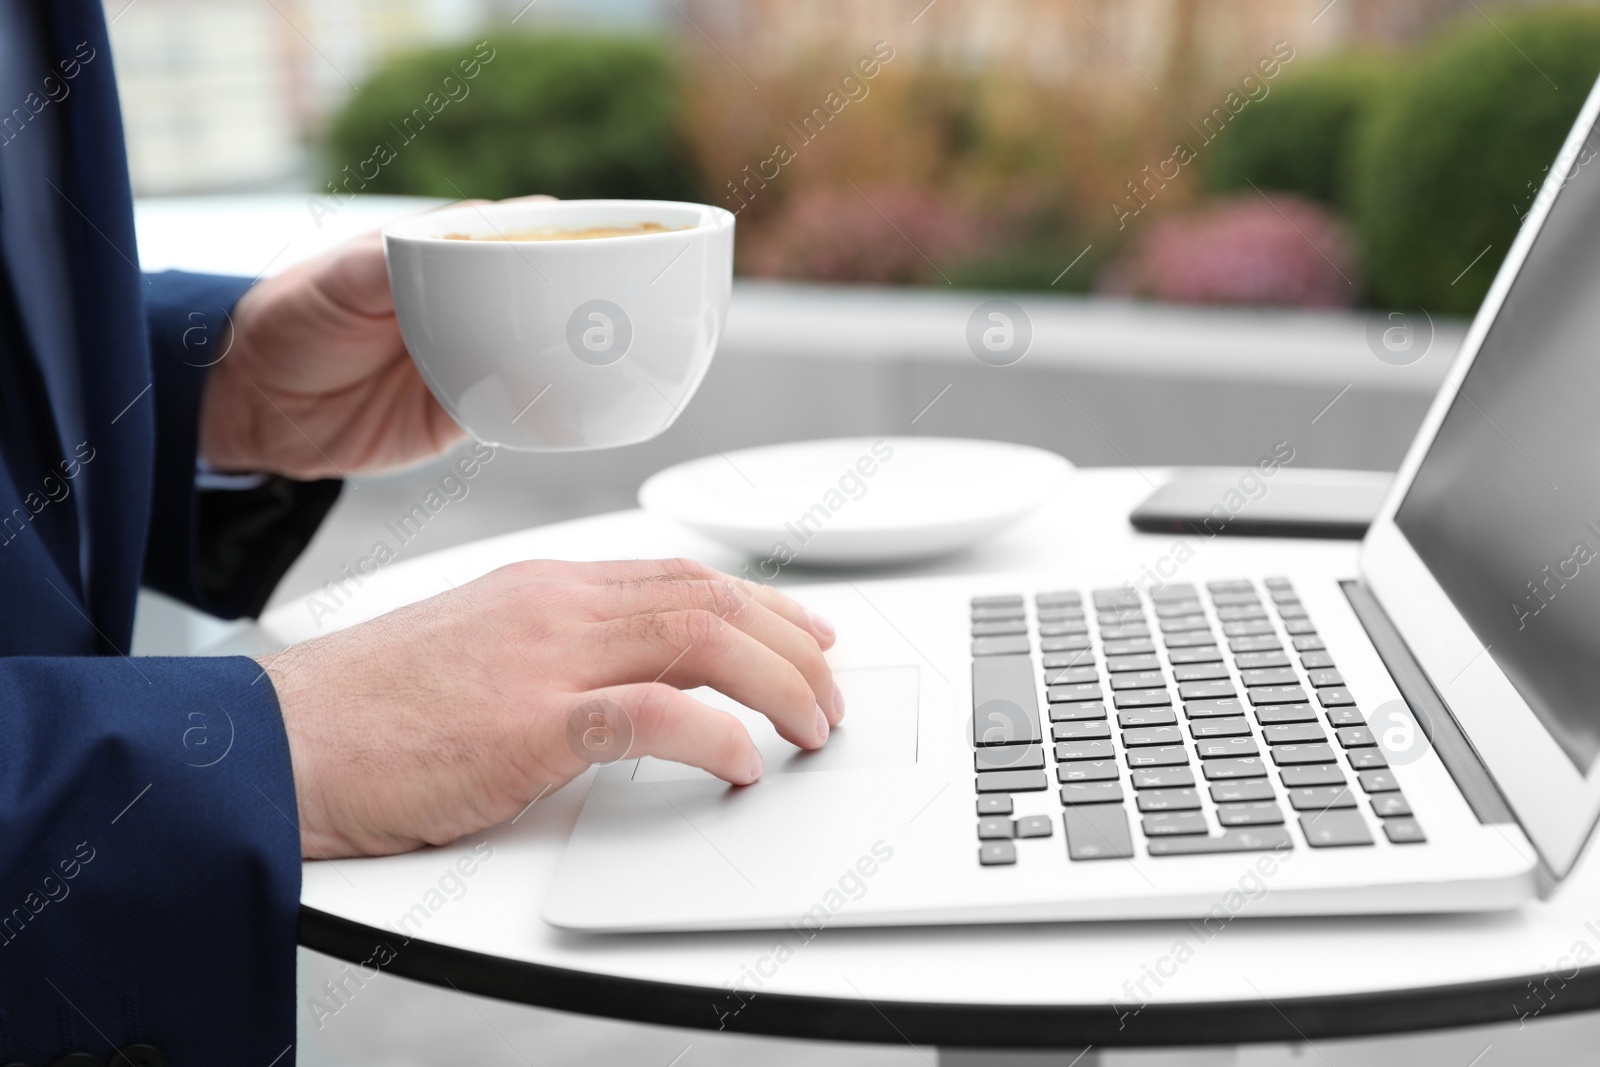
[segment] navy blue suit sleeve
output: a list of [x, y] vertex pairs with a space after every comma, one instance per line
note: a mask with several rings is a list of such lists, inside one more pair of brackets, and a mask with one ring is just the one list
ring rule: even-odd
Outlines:
[[86, 1050], [106, 1061], [114, 1049], [136, 1041], [155, 1045], [175, 1064], [269, 1064], [294, 1042], [295, 945], [300, 876], [298, 821], [287, 740], [274, 692], [255, 661], [244, 658], [0, 658], [0, 940], [0, 1062], [48, 1063], [67, 1050]]
[[300, 482], [272, 476], [256, 489], [200, 492], [195, 485], [201, 401], [209, 368], [227, 357], [232, 308], [252, 283], [247, 279], [170, 271], [149, 275], [146, 298], [155, 405], [156, 445], [151, 517], [143, 577], [145, 584], [212, 614], [229, 618], [259, 614], [275, 585], [301, 553], [340, 493], [341, 481]]

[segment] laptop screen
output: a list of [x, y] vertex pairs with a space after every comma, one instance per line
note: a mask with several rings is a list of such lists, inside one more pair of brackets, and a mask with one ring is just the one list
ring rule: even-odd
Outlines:
[[1584, 776], [1600, 753], [1600, 162], [1592, 129], [1513, 283], [1395, 516], [1398, 527], [1497, 664]]

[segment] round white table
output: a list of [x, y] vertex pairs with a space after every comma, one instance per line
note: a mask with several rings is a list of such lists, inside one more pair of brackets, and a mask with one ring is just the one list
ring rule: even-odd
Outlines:
[[[538, 906], [591, 784], [587, 775], [537, 802], [511, 823], [439, 848], [388, 858], [306, 863], [302, 901], [301, 944], [352, 963], [479, 994], [569, 1011], [677, 1026], [799, 1037], [939, 1046], [943, 1063], [1025, 1062], [1037, 1053], [974, 1051], [1195, 1045], [1304, 1040], [1505, 1022], [1600, 1006], [1600, 966], [1582, 966], [1600, 953], [1600, 871], [1589, 855], [1549, 898], [1508, 914], [1239, 920], [1211, 936], [1182, 921], [826, 930], [768, 975], [751, 970], [772, 948], [770, 933], [577, 936], [542, 923]], [[692, 556], [731, 571], [741, 564], [729, 551], [651, 514], [629, 511], [523, 531], [395, 564], [354, 585], [332, 615], [305, 601], [282, 606], [261, 620], [261, 640], [296, 642], [453, 588], [513, 559]], [[1136, 569], [1170, 552], [1176, 536], [1135, 534], [1124, 516], [1166, 471], [1079, 470], [1063, 496], [1006, 534], [965, 555], [893, 575], [1069, 570], [1077, 559]], [[1264, 548], [1356, 571], [1355, 543], [1224, 538], [1188, 541], [1208, 563], [1253, 573]], [[1192, 950], [1179, 967], [1157, 966], [1182, 939]], [[784, 574], [803, 600], [803, 582], [829, 576]], [[735, 982], [755, 995], [730, 998]]]

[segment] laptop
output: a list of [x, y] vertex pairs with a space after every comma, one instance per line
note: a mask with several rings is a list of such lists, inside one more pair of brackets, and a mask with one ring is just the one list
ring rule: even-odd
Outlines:
[[541, 912], [556, 927], [599, 932], [1133, 919], [1472, 911], [1512, 908], [1553, 887], [1571, 870], [1600, 813], [1600, 440], [1600, 166], [1592, 165], [1600, 90], [1592, 93], [1501, 268], [1361, 550], [1354, 574], [1295, 567], [1263, 543], [1256, 573], [1208, 571], [1197, 558], [1164, 581], [1066, 558], [1056, 573], [807, 585], [802, 599], [833, 620], [842, 638], [830, 655], [850, 711], [821, 751], [789, 747], [762, 717], [712, 693], [705, 698], [742, 718], [763, 751], [768, 771], [757, 785], [735, 789], [696, 769], [652, 758], [625, 759], [599, 769]]

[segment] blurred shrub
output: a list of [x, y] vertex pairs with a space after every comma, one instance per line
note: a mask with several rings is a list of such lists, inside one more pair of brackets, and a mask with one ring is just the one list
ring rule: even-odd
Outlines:
[[1347, 206], [1346, 174], [1353, 132], [1369, 105], [1386, 90], [1389, 80], [1386, 67], [1371, 56], [1353, 55], [1321, 61], [1318, 65], [1299, 70], [1271, 89], [1268, 96], [1242, 112], [1213, 145], [1207, 164], [1207, 182], [1214, 191], [1225, 192], [1250, 188], [1250, 182], [1263, 189], [1287, 191], [1330, 205]]
[[[1417, 56], [1393, 91], [1377, 98], [1356, 136], [1351, 185], [1353, 216], [1375, 304], [1391, 307], [1423, 306], [1434, 312], [1472, 314], [1485, 294], [1545, 173], [1578, 113], [1600, 67], [1600, 13], [1574, 11], [1496, 17], [1497, 27], [1472, 18], [1462, 30], [1438, 41]], [[1487, 246], [1489, 252], [1461, 276]]]
[[857, 282], [887, 284], [943, 282], [949, 277], [940, 271], [987, 251], [987, 238], [978, 220], [930, 189], [901, 183], [874, 184], [858, 190], [849, 186], [811, 186], [792, 195], [745, 245], [744, 271], [755, 276], [794, 278], [828, 282]]
[[[327, 171], [341, 187], [353, 170], [370, 176], [362, 192], [495, 198], [541, 193], [562, 197], [694, 199], [700, 186], [681, 129], [681, 75], [667, 44], [653, 39], [584, 35], [490, 37], [488, 47], [475, 50], [480, 68], [475, 77], [465, 80], [460, 64], [475, 57], [473, 44], [442, 47], [397, 57], [384, 66], [358, 91], [330, 126], [326, 147]], [[393, 158], [373, 164], [376, 146], [389, 146]]]
[[1343, 223], [1322, 205], [1287, 194], [1274, 195], [1270, 204], [1252, 191], [1248, 196], [1218, 203], [1195, 212], [1159, 217], [1100, 274], [1095, 289], [1109, 295], [1137, 296], [1177, 302], [1328, 307], [1352, 306], [1360, 293], [1352, 241]]

